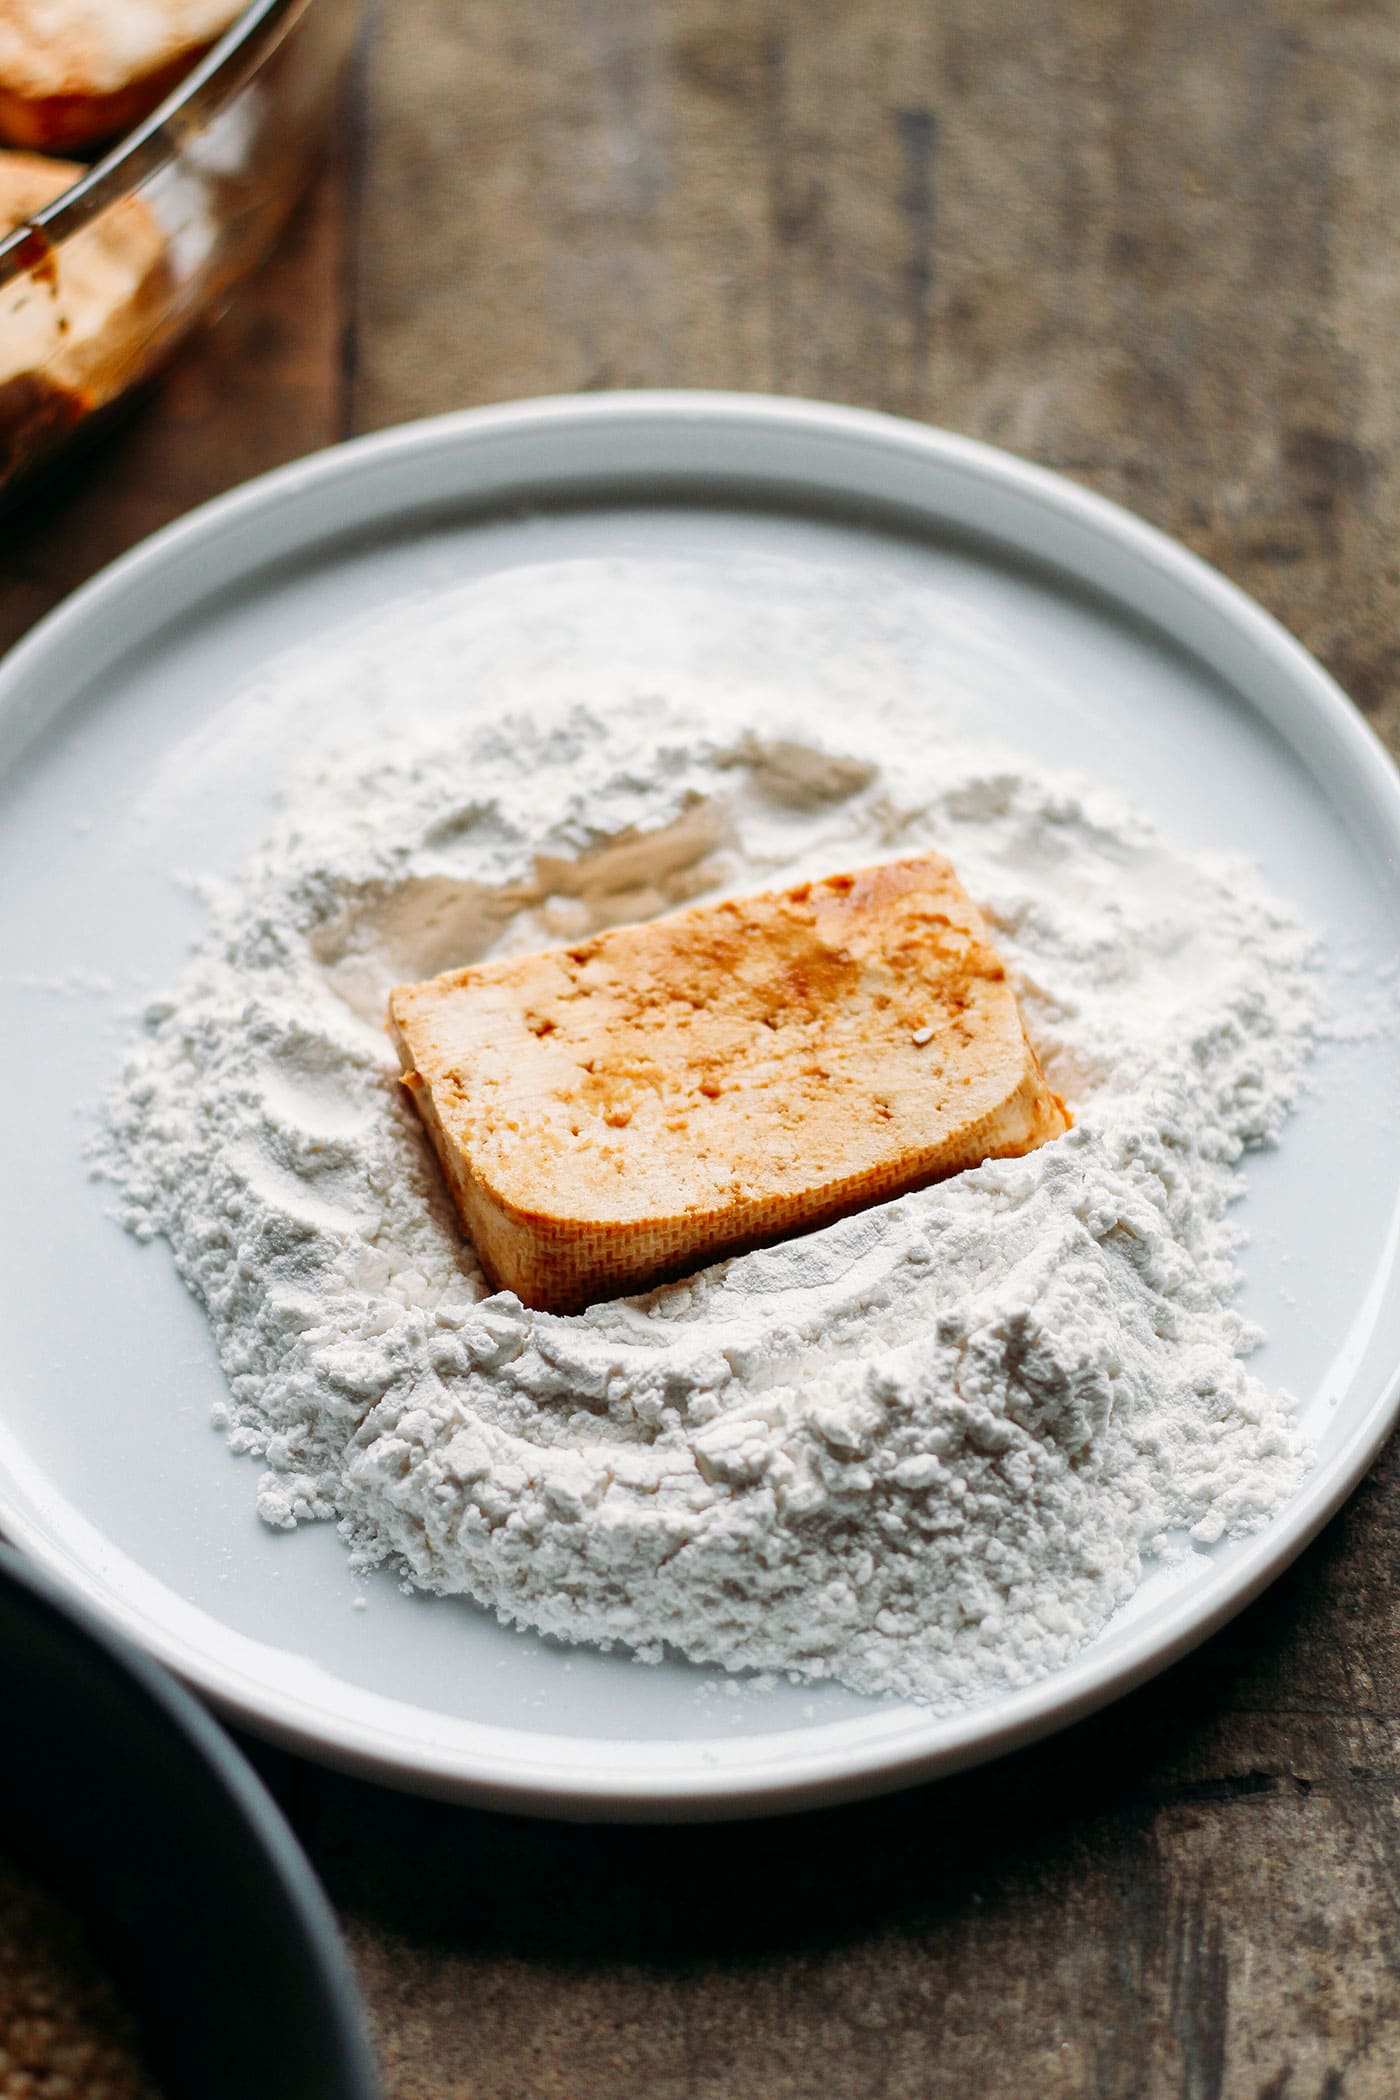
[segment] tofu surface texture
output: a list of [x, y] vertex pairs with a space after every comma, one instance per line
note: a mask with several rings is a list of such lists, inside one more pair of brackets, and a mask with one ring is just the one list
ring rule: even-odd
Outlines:
[[563, 1313], [634, 1291], [923, 1186], [991, 1158], [1023, 1154], [1064, 1132], [1070, 1119], [1045, 1080], [984, 920], [944, 858], [928, 853], [755, 896], [705, 904], [543, 953], [489, 961], [393, 991], [389, 1018], [409, 1087], [488, 1280], [534, 1307]]

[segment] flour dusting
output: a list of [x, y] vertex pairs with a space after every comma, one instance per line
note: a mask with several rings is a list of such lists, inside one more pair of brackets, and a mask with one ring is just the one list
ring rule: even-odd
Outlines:
[[[1278, 1137], [1318, 1024], [1310, 935], [1244, 863], [1178, 851], [1110, 790], [936, 734], [928, 719], [810, 702], [781, 722], [732, 691], [708, 697], [591, 690], [503, 714], [416, 721], [400, 706], [289, 788], [282, 815], [239, 879], [208, 887], [209, 927], [179, 987], [152, 1009], [112, 1100], [101, 1160], [133, 1233], [168, 1238], [181, 1275], [208, 1311], [228, 1380], [227, 1443], [263, 1460], [258, 1507], [270, 1525], [334, 1519], [362, 1564], [390, 1559], [418, 1586], [472, 1596], [507, 1620], [574, 1641], [802, 1675], [944, 1704], [1039, 1677], [1072, 1654], [1134, 1592], [1147, 1555], [1188, 1552], [1268, 1521], [1308, 1463], [1287, 1396], [1264, 1388], [1245, 1364], [1259, 1337], [1234, 1308], [1240, 1158]], [[527, 951], [713, 895], [799, 880], [929, 846], [945, 853], [990, 918], [1048, 1077], [1077, 1117], [1061, 1140], [643, 1295], [566, 1318], [533, 1312], [483, 1282], [397, 1075], [382, 1019], [390, 986], [490, 954]], [[407, 674], [387, 649], [357, 673], [389, 694]]]

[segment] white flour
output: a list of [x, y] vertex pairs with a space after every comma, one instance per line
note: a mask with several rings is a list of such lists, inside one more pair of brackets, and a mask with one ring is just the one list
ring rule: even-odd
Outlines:
[[[361, 1558], [395, 1557], [414, 1584], [475, 1597], [507, 1619], [569, 1639], [822, 1677], [942, 1702], [1043, 1674], [1090, 1636], [1140, 1581], [1142, 1556], [1255, 1528], [1281, 1507], [1307, 1463], [1286, 1398], [1252, 1379], [1242, 1360], [1258, 1338], [1234, 1310], [1236, 1161], [1280, 1132], [1316, 1022], [1308, 935], [1241, 864], [1179, 854], [1112, 794], [951, 743], [931, 743], [928, 723], [816, 704], [753, 740], [742, 694], [707, 704], [589, 693], [591, 702], [449, 731], [403, 717], [296, 786], [274, 831], [237, 884], [210, 891], [211, 926], [178, 990], [153, 1010], [114, 1099], [105, 1162], [134, 1233], [169, 1237], [180, 1272], [208, 1310], [229, 1379], [228, 1444], [264, 1459], [258, 1507], [272, 1525], [333, 1517]], [[380, 1019], [392, 983], [656, 912], [714, 888], [743, 891], [924, 846], [943, 849], [992, 916], [1041, 1056], [1078, 1120], [1060, 1141], [646, 1295], [567, 1318], [534, 1313], [483, 1283], [409, 1106]], [[403, 682], [386, 657], [359, 677]]]

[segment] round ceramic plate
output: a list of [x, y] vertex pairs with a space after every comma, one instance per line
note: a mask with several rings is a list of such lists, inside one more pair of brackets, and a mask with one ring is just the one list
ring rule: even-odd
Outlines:
[[[1044, 472], [957, 438], [858, 412], [745, 397], [648, 395], [542, 402], [466, 414], [369, 438], [276, 473], [198, 512], [114, 565], [45, 623], [0, 669], [0, 1087], [9, 1106], [0, 1216], [0, 1527], [101, 1613], [241, 1721], [304, 1751], [403, 1785], [549, 1813], [642, 1817], [751, 1813], [884, 1789], [994, 1755], [1083, 1714], [1164, 1666], [1241, 1608], [1294, 1556], [1353, 1487], [1393, 1424], [1400, 1359], [1400, 1160], [1392, 1039], [1374, 1027], [1400, 947], [1400, 778], [1345, 700], [1279, 627], [1200, 563], [1125, 514]], [[340, 713], [336, 693], [277, 708], [257, 686], [269, 660], [411, 600], [480, 605], [482, 649], [535, 636], [546, 664], [557, 591], [592, 603], [587, 672], [638, 682], [737, 676], [789, 702], [808, 679], [897, 682], [949, 722], [1122, 786], [1183, 844], [1246, 850], [1324, 936], [1333, 1004], [1354, 1022], [1325, 1046], [1281, 1148], [1249, 1162], [1245, 1307], [1269, 1333], [1254, 1368], [1296, 1393], [1318, 1460], [1291, 1508], [1265, 1532], [1158, 1571], [1073, 1663], [1035, 1686], [946, 1715], [846, 1693], [567, 1649], [509, 1629], [465, 1603], [405, 1594], [390, 1574], [357, 1580], [332, 1527], [269, 1533], [253, 1514], [256, 1462], [233, 1459], [207, 1425], [223, 1384], [204, 1321], [160, 1245], [140, 1248], [113, 1224], [84, 1164], [84, 1141], [143, 999], [176, 978], [203, 912], [180, 873], [233, 872], [266, 826], [279, 779]]]

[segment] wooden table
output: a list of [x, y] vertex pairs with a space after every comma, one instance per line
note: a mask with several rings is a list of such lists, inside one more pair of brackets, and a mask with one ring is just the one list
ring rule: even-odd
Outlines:
[[[770, 389], [878, 405], [994, 440], [1117, 497], [1207, 556], [1275, 611], [1338, 676], [1394, 749], [1400, 744], [1400, 15], [1388, 0], [943, 0], [567, 0], [392, 0], [373, 23], [330, 169], [275, 262], [130, 425], [0, 531], [0, 642], [146, 531], [249, 474], [349, 433], [450, 406], [547, 391], [663, 384]], [[1055, 1741], [978, 1775], [844, 1812], [697, 1832], [556, 1828], [400, 1798], [258, 1751], [343, 1916], [396, 2100], [922, 2096], [1181, 2096], [1181, 2100], [1390, 2100], [1400, 2089], [1400, 1478], [1388, 1454], [1342, 1516], [1264, 1601], [1167, 1678]]]

